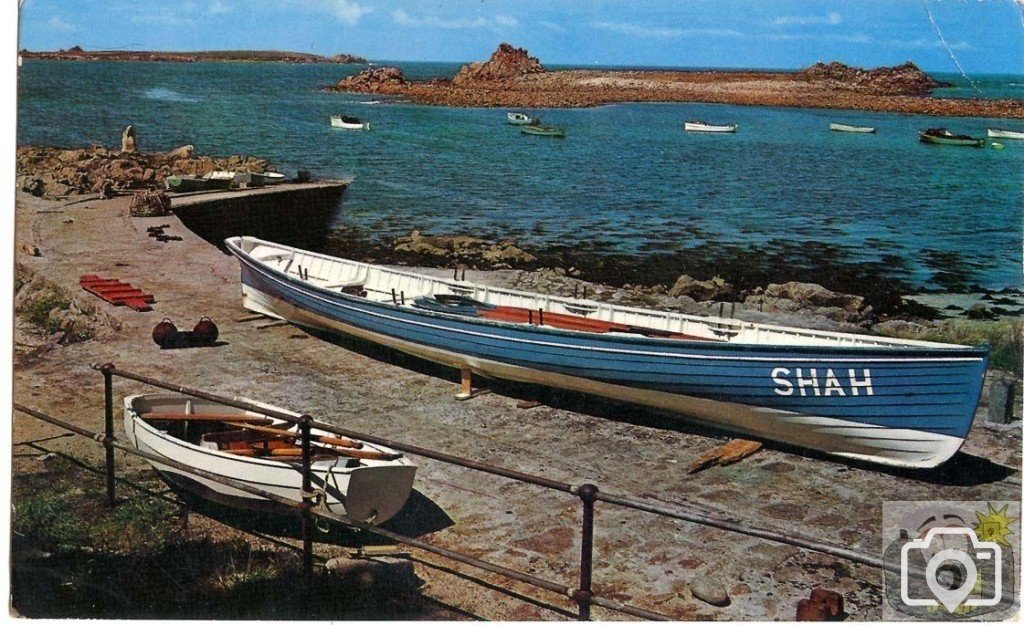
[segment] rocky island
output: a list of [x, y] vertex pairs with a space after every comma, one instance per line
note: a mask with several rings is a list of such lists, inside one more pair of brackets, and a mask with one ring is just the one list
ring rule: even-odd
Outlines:
[[1024, 118], [1024, 106], [1020, 101], [940, 98], [930, 96], [933, 89], [943, 86], [909, 61], [901, 65], [864, 70], [836, 62], [816, 64], [799, 72], [763, 71], [579, 70], [549, 71], [525, 50], [502, 42], [487, 62], [466, 64], [452, 79], [436, 78], [425, 81], [407, 81], [399, 68], [389, 67], [368, 68], [327, 88], [331, 91], [373, 93], [405, 97], [418, 104], [475, 107], [556, 108], [586, 107], [619, 102], [695, 102], [771, 106], [833, 108], [932, 115]]
[[126, 50], [104, 51], [87, 51], [77, 45], [68, 49], [34, 52], [22, 49], [18, 52], [21, 59], [67, 60], [78, 61], [137, 61], [160, 62], [211, 62], [215, 61], [252, 62], [317, 63], [352, 64], [367, 64], [366, 58], [343, 53], [330, 56], [325, 56], [308, 53], [268, 50], [229, 50], [184, 52], [162, 51], [130, 51]]

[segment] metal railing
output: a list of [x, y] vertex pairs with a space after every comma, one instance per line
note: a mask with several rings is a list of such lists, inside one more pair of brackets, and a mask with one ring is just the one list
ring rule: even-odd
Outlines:
[[[577, 604], [579, 620], [589, 620], [592, 604], [647, 620], [670, 620], [668, 616], [611, 600], [595, 594], [592, 588], [594, 513], [594, 503], [600, 501], [636, 510], [803, 548], [875, 568], [899, 571], [880, 558], [804, 536], [755, 527], [734, 520], [627, 496], [604, 493], [593, 483], [574, 485], [464, 458], [317, 421], [307, 414], [298, 415], [240, 399], [225, 397], [116, 368], [112, 363], [92, 366], [104, 375], [104, 434], [98, 434], [30, 408], [14, 403], [16, 410], [102, 443], [106, 448], [106, 487], [108, 504], [115, 504], [114, 453], [116, 449], [273, 501], [298, 511], [301, 517], [301, 532], [303, 569], [309, 580], [313, 570], [314, 516], [369, 532], [442, 557], [571, 598]], [[350, 519], [313, 505], [314, 495], [311, 488], [311, 468], [310, 431], [313, 427], [339, 435], [385, 446], [408, 453], [573, 495], [580, 500], [582, 507], [580, 544], [581, 556], [577, 587], [574, 588], [447, 549], [382, 528]], [[237, 481], [140, 450], [118, 439], [114, 433], [113, 380], [115, 376], [244, 410], [248, 410], [297, 424], [301, 434], [302, 501], [292, 500]]]

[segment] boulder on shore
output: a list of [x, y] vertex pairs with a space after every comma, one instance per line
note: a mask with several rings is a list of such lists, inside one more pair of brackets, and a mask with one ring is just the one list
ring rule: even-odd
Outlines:
[[744, 305], [752, 309], [767, 313], [784, 312], [812, 312], [838, 322], [855, 323], [863, 321], [870, 317], [872, 309], [864, 303], [864, 297], [834, 292], [816, 284], [811, 283], [789, 282], [784, 284], [771, 284], [763, 290], [759, 289], [744, 299]]
[[684, 274], [678, 278], [673, 286], [668, 289], [667, 294], [673, 297], [685, 296], [697, 301], [716, 300], [733, 293], [734, 287], [718, 275], [709, 280], [698, 280]]
[[453, 84], [457, 86], [465, 86], [480, 82], [499, 82], [514, 79], [527, 74], [542, 73], [546, 71], [536, 57], [531, 57], [525, 48], [516, 48], [507, 43], [501, 43], [492, 55], [488, 61], [471, 63], [462, 67], [452, 80]]

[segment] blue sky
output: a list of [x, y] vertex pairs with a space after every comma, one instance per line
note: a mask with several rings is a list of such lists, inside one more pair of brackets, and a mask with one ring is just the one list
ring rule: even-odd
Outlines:
[[[485, 59], [500, 41], [527, 48], [545, 64], [792, 68], [803, 67], [817, 60], [838, 60], [861, 66], [893, 65], [910, 59], [928, 71], [957, 71], [952, 55], [968, 73], [1024, 73], [1024, 8], [1010, 0], [548, 0], [375, 0], [183, 0], [171, 3], [124, 0], [25, 0], [20, 15], [19, 46], [32, 50], [50, 50], [80, 45], [87, 49], [208, 50], [221, 49], [275, 49], [331, 54], [343, 51], [376, 60], [464, 61]], [[947, 44], [941, 44], [935, 25]]]

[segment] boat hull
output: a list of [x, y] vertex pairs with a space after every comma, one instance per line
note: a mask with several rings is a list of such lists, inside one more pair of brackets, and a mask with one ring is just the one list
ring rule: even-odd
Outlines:
[[[284, 462], [259, 458], [235, 456], [195, 445], [168, 435], [139, 417], [141, 404], [150, 409], [166, 410], [183, 404], [184, 396], [173, 394], [130, 395], [124, 399], [124, 428], [128, 441], [140, 450], [243, 483], [294, 501], [301, 501], [302, 472], [300, 462]], [[331, 512], [364, 522], [381, 523], [392, 517], [400, 510], [411, 493], [416, 466], [403, 459], [386, 463], [367, 463], [355, 468], [347, 468], [333, 462], [314, 463], [313, 482], [323, 493], [324, 501]], [[148, 461], [168, 484], [217, 503], [262, 512], [285, 513], [291, 511], [290, 507], [185, 471], [158, 461]], [[201, 413], [204, 406], [211, 405], [200, 400], [190, 400], [197, 408], [197, 413]]]
[[351, 130], [362, 130], [366, 131], [370, 130], [370, 122], [346, 122], [339, 118], [333, 117], [330, 119], [332, 128], [337, 128]]
[[738, 130], [736, 125], [713, 125], [690, 122], [686, 122], [684, 125], [684, 130], [692, 132], [719, 133], [734, 133]]
[[[984, 350], [901, 354], [891, 350], [834, 350], [736, 346], [710, 342], [674, 341], [607, 336], [579, 336], [584, 333], [513, 326], [420, 311], [315, 288], [253, 260], [229, 239], [228, 248], [242, 261], [243, 305], [251, 310], [320, 330], [354, 336], [442, 364], [493, 377], [579, 391], [669, 411], [715, 427], [844, 456], [897, 466], [931, 467], [945, 461], [960, 447], [973, 419], [988, 355]], [[871, 377], [870, 392], [864, 384]]]
[[180, 193], [223, 189], [226, 185], [222, 185], [219, 181], [212, 181], [204, 178], [193, 176], [169, 176], [166, 180], [166, 185], [169, 190]]
[[988, 137], [993, 138], [1024, 140], [1024, 132], [1013, 131], [997, 129], [991, 129], [992, 128], [986, 130]]
[[868, 134], [877, 132], [875, 127], [867, 127], [853, 126], [842, 124], [830, 123], [829, 126], [830, 131], [851, 133]]
[[985, 143], [984, 139], [949, 137], [931, 135], [920, 132], [919, 137], [921, 142], [937, 145], [957, 146], [968, 147], [984, 147]]
[[566, 138], [566, 132], [564, 128], [556, 127], [550, 127], [527, 125], [520, 125], [521, 133], [530, 135], [557, 138]]

